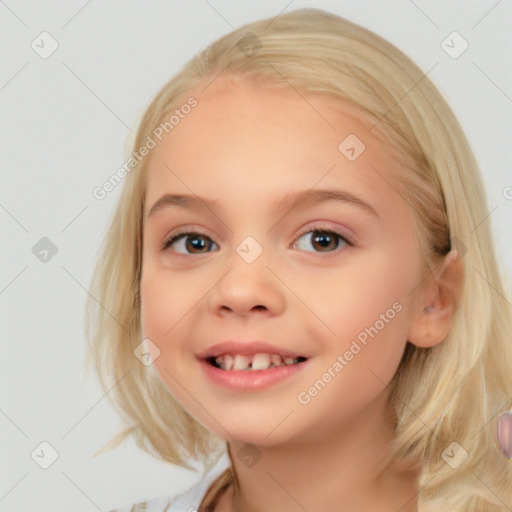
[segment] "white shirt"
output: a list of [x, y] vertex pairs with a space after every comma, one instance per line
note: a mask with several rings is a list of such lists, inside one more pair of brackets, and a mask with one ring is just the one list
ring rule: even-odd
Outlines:
[[215, 479], [230, 466], [231, 462], [226, 450], [211, 469], [206, 472], [202, 479], [187, 490], [175, 496], [165, 496], [140, 502], [130, 506], [114, 509], [108, 512], [196, 512], [207, 491]]

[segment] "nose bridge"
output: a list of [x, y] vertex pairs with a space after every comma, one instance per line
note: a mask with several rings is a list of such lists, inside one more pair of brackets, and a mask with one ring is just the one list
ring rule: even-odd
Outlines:
[[279, 281], [275, 279], [272, 273], [267, 267], [268, 255], [263, 245], [253, 235], [248, 235], [234, 247], [234, 253], [226, 260], [229, 268], [214, 288], [212, 295], [211, 304], [216, 312], [228, 310], [240, 314], [247, 313], [254, 309], [259, 310], [265, 309], [274, 313], [281, 311], [284, 306], [284, 297]]

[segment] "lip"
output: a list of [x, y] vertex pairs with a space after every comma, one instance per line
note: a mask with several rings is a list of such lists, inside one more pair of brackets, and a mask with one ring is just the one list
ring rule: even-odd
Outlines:
[[305, 357], [309, 359], [307, 355], [289, 350], [280, 348], [274, 345], [261, 341], [242, 342], [232, 341], [224, 341], [208, 348], [208, 349], [197, 355], [199, 359], [204, 360], [211, 357], [216, 357], [225, 354], [252, 356], [258, 353], [278, 354], [284, 358], [287, 357], [295, 358], [300, 357]]
[[264, 370], [224, 370], [209, 364], [207, 360], [201, 359], [200, 364], [207, 378], [216, 385], [234, 391], [259, 391], [268, 388], [293, 376], [309, 365], [310, 359], [294, 364], [285, 366], [275, 367]]

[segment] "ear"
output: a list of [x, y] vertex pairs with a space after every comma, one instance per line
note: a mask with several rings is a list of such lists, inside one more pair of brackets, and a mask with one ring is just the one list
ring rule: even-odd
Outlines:
[[444, 341], [449, 332], [454, 314], [456, 310], [462, 287], [464, 275], [464, 267], [461, 258], [454, 249], [445, 256], [440, 264], [425, 280], [420, 289], [415, 302], [407, 339], [416, 346], [426, 348], [434, 346]]

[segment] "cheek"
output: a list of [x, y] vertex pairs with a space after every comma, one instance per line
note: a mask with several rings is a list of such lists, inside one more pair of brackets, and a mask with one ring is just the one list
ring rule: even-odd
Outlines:
[[401, 290], [383, 287], [372, 291], [357, 289], [350, 298], [340, 300], [339, 315], [335, 317], [334, 310], [330, 321], [336, 336], [323, 336], [324, 346], [319, 348], [319, 356], [309, 380], [302, 385], [299, 403], [307, 422], [307, 416], [327, 415], [330, 419], [327, 423], [343, 421], [357, 414], [383, 393], [395, 374], [400, 362], [406, 342], [409, 322], [409, 309], [400, 300], [396, 300]]
[[149, 339], [158, 348], [153, 351], [158, 356], [154, 358], [153, 367], [166, 387], [181, 406], [187, 404], [188, 397], [180, 383], [184, 381], [184, 376], [180, 374], [180, 365], [175, 366], [174, 362], [183, 361], [185, 346], [183, 342], [184, 336], [180, 337], [181, 321], [185, 319], [193, 304], [197, 301], [181, 282], [177, 282], [164, 272], [150, 269], [148, 265], [144, 270], [140, 285], [141, 293], [141, 320], [143, 336]]
[[185, 318], [197, 304], [199, 299], [208, 291], [208, 282], [193, 273], [183, 273], [171, 272], [156, 265], [148, 265], [144, 267], [141, 282], [141, 311], [143, 332], [146, 337], [154, 337], [157, 343], [166, 341], [172, 337], [173, 331], [179, 330], [181, 320]]
[[175, 360], [181, 349], [180, 345], [175, 342], [180, 326], [180, 319], [185, 316], [189, 301], [185, 290], [180, 292], [180, 286], [173, 282], [162, 272], [146, 273], [141, 281], [141, 322], [143, 337], [149, 339], [158, 348], [159, 354], [153, 364], [166, 386], [172, 385], [172, 382], [168, 382], [169, 376], [165, 370], [172, 373], [172, 369], [169, 363]]
[[[345, 375], [337, 381], [339, 386], [354, 385], [354, 394], [368, 386], [375, 391], [391, 380], [400, 362], [406, 342], [411, 320], [410, 293], [419, 280], [419, 265], [411, 249], [397, 251], [390, 249], [362, 255], [345, 268], [341, 267], [331, 275], [331, 280], [322, 280], [324, 293], [319, 292], [311, 307], [329, 328], [331, 335], [318, 321], [316, 327], [317, 335], [323, 331], [324, 348], [319, 345], [318, 353], [322, 356], [322, 367], [329, 368], [337, 361], [338, 356], [342, 357], [342, 370], [339, 365], [333, 370], [338, 369], [337, 375]], [[305, 288], [312, 285], [311, 281]]]
[[195, 339], [200, 339], [199, 329], [191, 329], [194, 325], [194, 317], [200, 308], [204, 306], [205, 297], [212, 285], [211, 278], [198, 272], [172, 272], [157, 265], [147, 264], [144, 268], [140, 286], [141, 292], [141, 321], [143, 336], [151, 340], [158, 348], [159, 354], [153, 364], [155, 369], [166, 386], [179, 401], [187, 399], [187, 395], [181, 396], [183, 388], [178, 384], [187, 380], [185, 367], [190, 363], [195, 364], [194, 348], [193, 344]]
[[404, 312], [409, 309], [410, 293], [418, 281], [418, 272], [413, 262], [395, 261], [384, 254], [379, 253], [357, 258], [346, 267], [342, 266], [329, 272], [329, 276], [308, 274], [306, 278], [300, 281], [302, 289], [297, 294], [309, 298], [307, 304], [334, 336], [345, 339], [354, 337], [377, 322], [377, 326], [381, 331], [384, 322], [386, 332], [397, 334], [407, 332], [405, 325], [410, 317]]
[[169, 301], [173, 299], [173, 288], [169, 286], [163, 286], [162, 279], [158, 279], [155, 274], [150, 276], [145, 276], [141, 281], [141, 315], [142, 329], [145, 337], [150, 339], [159, 346], [165, 334], [173, 325], [172, 311], [169, 307]]

